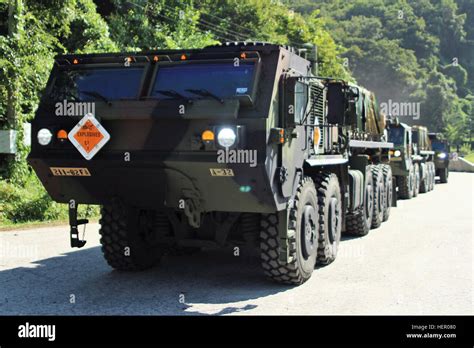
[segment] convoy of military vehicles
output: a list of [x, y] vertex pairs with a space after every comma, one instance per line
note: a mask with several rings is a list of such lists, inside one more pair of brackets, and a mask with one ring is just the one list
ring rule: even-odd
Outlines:
[[[250, 244], [260, 247], [262, 268], [267, 276], [280, 283], [300, 284], [309, 279], [316, 265], [329, 264], [336, 259], [342, 233], [363, 236], [386, 221], [398, 198], [409, 199], [434, 188], [436, 174], [443, 183], [447, 180], [448, 146], [432, 135], [423, 126], [409, 126], [380, 112], [375, 95], [362, 87], [342, 80], [317, 76], [315, 50], [309, 50], [304, 58], [291, 48], [277, 45], [235, 43], [190, 50], [165, 50], [134, 54], [63, 55], [58, 57], [32, 125], [33, 142], [28, 160], [54, 201], [69, 204], [71, 247], [82, 247], [86, 242], [79, 237], [78, 226], [88, 221], [77, 217], [78, 204], [101, 204], [101, 243], [105, 259], [114, 269], [130, 271], [146, 269], [156, 264], [165, 253]], [[70, 106], [69, 115], [80, 109], [76, 116], [57, 117]]]

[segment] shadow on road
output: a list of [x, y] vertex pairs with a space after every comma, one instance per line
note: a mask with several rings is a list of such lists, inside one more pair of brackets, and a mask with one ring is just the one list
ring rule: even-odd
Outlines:
[[[166, 256], [160, 265], [151, 270], [135, 273], [114, 272], [105, 262], [99, 247], [93, 247], [34, 262], [25, 267], [21, 267], [0, 272], [0, 314], [21, 314], [106, 315], [121, 314], [152, 315], [227, 314], [235, 312], [244, 312], [257, 307], [251, 300], [286, 291], [293, 287], [271, 283], [263, 277], [257, 256], [243, 250], [241, 256], [235, 257], [232, 249], [205, 251], [189, 256]], [[246, 301], [241, 307], [235, 304], [241, 301]]]

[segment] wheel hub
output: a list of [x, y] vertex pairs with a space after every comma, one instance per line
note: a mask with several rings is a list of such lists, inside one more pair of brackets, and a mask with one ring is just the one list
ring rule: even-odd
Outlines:
[[302, 248], [303, 256], [307, 259], [314, 253], [317, 244], [316, 225], [315, 221], [317, 221], [316, 217], [316, 213], [314, 209], [311, 205], [306, 205], [303, 211], [301, 225], [301, 233], [303, 234], [302, 239], [303, 243], [302, 244]]
[[332, 196], [330, 200], [329, 211], [329, 235], [330, 243], [333, 244], [337, 239], [337, 234], [339, 222], [338, 219], [339, 213], [337, 204], [338, 202], [337, 198], [333, 197]]
[[152, 244], [156, 242], [156, 238], [157, 236], [155, 231], [152, 217], [150, 213], [146, 211], [141, 211], [139, 214], [138, 229], [139, 227], [139, 234], [143, 242], [147, 243]]

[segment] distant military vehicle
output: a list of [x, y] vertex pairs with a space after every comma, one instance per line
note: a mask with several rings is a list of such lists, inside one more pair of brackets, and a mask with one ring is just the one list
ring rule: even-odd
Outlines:
[[415, 167], [412, 158], [413, 152], [411, 127], [404, 123], [394, 122], [390, 122], [388, 129], [388, 140], [394, 144], [394, 148], [391, 152], [390, 163], [393, 175], [396, 179], [398, 189], [397, 193], [397, 197], [404, 199], [410, 199], [414, 196], [416, 181]]
[[34, 138], [28, 160], [54, 201], [69, 204], [71, 246], [80, 248], [86, 242], [79, 238], [78, 226], [88, 221], [77, 217], [77, 204], [99, 204], [103, 206], [100, 231], [103, 254], [108, 263], [118, 270], [139, 270], [154, 266], [169, 249], [227, 246], [258, 241], [263, 270], [271, 278], [281, 283], [300, 284], [310, 277], [316, 264], [328, 264], [335, 260], [342, 232], [363, 236], [388, 218], [392, 204], [393, 184], [388, 151], [394, 146], [384, 137], [385, 119], [379, 112], [374, 94], [363, 88], [340, 80], [316, 77], [314, 52], [306, 60], [291, 48], [276, 45], [235, 43], [198, 49], [167, 50], [125, 54], [59, 55], [32, 125]]
[[436, 174], [440, 179], [440, 183], [447, 183], [449, 176], [449, 161], [450, 147], [448, 141], [444, 139], [440, 133], [429, 133], [429, 137], [431, 141], [432, 147], [435, 152], [434, 158], [435, 158], [434, 162], [435, 166]]
[[417, 196], [419, 192], [424, 193], [433, 190], [435, 181], [433, 160], [434, 156], [428, 134], [427, 128], [422, 126], [409, 126], [396, 120], [391, 120], [388, 124], [388, 133], [389, 141], [394, 142], [394, 148], [391, 152], [390, 162], [393, 174], [396, 178], [398, 190], [397, 196], [403, 199], [410, 199]]

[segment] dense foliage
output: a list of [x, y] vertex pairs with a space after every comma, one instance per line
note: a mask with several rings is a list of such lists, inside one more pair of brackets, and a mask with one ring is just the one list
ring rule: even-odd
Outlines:
[[420, 123], [428, 126], [433, 131], [444, 132], [451, 142], [458, 145], [470, 139], [473, 130], [474, 98], [474, 19], [474, 2], [470, 0], [356, 0], [352, 1], [334, 0], [296, 0], [287, 2], [297, 11], [309, 15], [315, 11], [320, 11], [322, 17], [327, 19], [327, 27], [337, 43], [348, 49], [342, 56], [346, 57], [347, 66], [359, 83], [376, 92], [380, 103], [389, 100], [400, 102], [409, 102], [420, 103], [420, 119], [406, 118], [401, 120], [408, 123]]
[[[421, 122], [436, 130], [445, 132], [452, 141], [460, 144], [466, 140], [472, 131], [472, 115], [474, 111], [474, 70], [474, 4], [472, 0], [301, 0], [289, 1], [267, 0], [37, 0], [0, 0], [0, 129], [17, 129], [19, 152], [15, 158], [0, 157], [0, 176], [7, 180], [0, 181], [0, 219], [19, 221], [35, 218], [56, 218], [61, 215], [27, 167], [25, 160], [27, 150], [22, 141], [22, 124], [31, 120], [33, 116], [56, 54], [146, 50], [150, 49], [202, 47], [224, 41], [264, 41], [291, 45], [301, 49], [307, 42], [318, 45], [320, 75], [356, 80], [378, 94], [379, 100], [410, 101], [421, 103]], [[20, 204], [28, 198], [34, 201], [37, 208], [33, 215], [28, 206]], [[19, 202], [16, 207], [6, 205], [5, 200]]]

